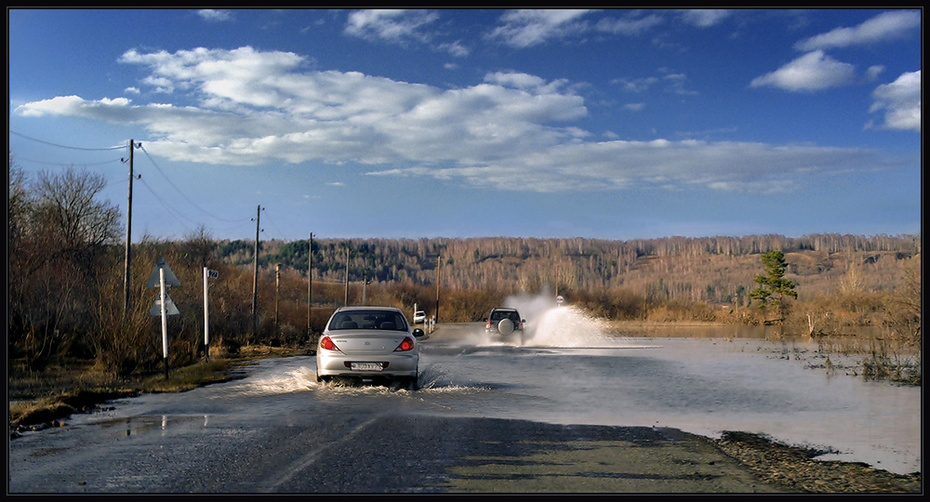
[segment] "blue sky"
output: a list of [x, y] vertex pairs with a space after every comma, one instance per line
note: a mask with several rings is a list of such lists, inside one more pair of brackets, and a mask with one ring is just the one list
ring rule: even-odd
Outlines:
[[9, 146], [15, 163], [28, 175], [73, 167], [104, 175], [108, 185], [101, 195], [127, 212], [129, 138], [143, 144], [134, 153], [132, 238], [181, 239], [203, 226], [216, 239], [254, 239], [256, 207], [261, 206], [262, 239], [361, 238], [482, 237], [581, 237], [618, 240], [675, 236], [841, 233], [866, 235], [921, 232], [921, 11], [892, 9], [582, 10], [67, 10], [8, 9]]

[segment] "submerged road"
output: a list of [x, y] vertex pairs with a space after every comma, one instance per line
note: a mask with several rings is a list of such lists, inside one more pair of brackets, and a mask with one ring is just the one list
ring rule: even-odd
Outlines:
[[[516, 383], [482, 380], [482, 373], [495, 370], [501, 379], [519, 356], [534, 369], [538, 357], [558, 362], [562, 355], [515, 356], [513, 348], [487, 354], [467, 347], [443, 345], [445, 332], [423, 343], [425, 389], [392, 391], [381, 387], [354, 388], [315, 383], [313, 357], [297, 357], [263, 360], [245, 369], [243, 378], [182, 393], [148, 395], [115, 401], [96, 413], [71, 417], [64, 427], [32, 432], [10, 441], [8, 492], [12, 494], [61, 493], [652, 493], [773, 493], [780, 488], [758, 481], [747, 468], [720, 452], [709, 439], [667, 427], [587, 425], [568, 425], [508, 416], [508, 406], [533, 405], [532, 410], [545, 408], [547, 397], [528, 396]], [[472, 373], [478, 381], [461, 384], [456, 379]]]

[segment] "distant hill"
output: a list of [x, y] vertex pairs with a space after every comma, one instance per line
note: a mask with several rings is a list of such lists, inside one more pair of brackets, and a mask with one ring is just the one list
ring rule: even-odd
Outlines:
[[[487, 289], [506, 293], [566, 289], [596, 290], [622, 288], [658, 301], [676, 299], [714, 303], [745, 304], [749, 290], [754, 288], [753, 278], [763, 272], [759, 255], [777, 249], [785, 252], [789, 268], [786, 277], [796, 282], [800, 296], [831, 293], [843, 287], [868, 291], [892, 290], [902, 282], [902, 265], [920, 253], [920, 235], [872, 236], [817, 234], [794, 238], [777, 235], [754, 235], [739, 237], [666, 238], [619, 241], [572, 238], [547, 239], [495, 237], [455, 239], [313, 239], [313, 280], [343, 282], [346, 274], [346, 247], [350, 281], [435, 283], [440, 271], [444, 289]], [[305, 273], [308, 267], [308, 241], [261, 241], [260, 266], [268, 269], [276, 264]], [[251, 265], [254, 241], [220, 241], [218, 248], [221, 260], [231, 265]]]

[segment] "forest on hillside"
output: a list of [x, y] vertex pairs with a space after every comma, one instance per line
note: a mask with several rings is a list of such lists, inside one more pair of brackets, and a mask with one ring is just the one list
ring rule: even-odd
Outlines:
[[[794, 238], [777, 235], [754, 235], [738, 237], [667, 238], [620, 241], [586, 239], [480, 238], [452, 239], [441, 238], [410, 240], [373, 239], [312, 239], [313, 255], [308, 257], [309, 241], [260, 241], [259, 266], [265, 270], [276, 267], [305, 276], [312, 264], [314, 281], [340, 283], [347, 281], [377, 283], [409, 282], [419, 285], [434, 285], [441, 276], [442, 287], [457, 290], [489, 290], [512, 294], [522, 292], [613, 289], [623, 288], [653, 301], [675, 300], [721, 304], [747, 305], [754, 278], [760, 271], [759, 256], [775, 249], [785, 252], [789, 265], [787, 276], [798, 284], [798, 290], [803, 296], [826, 295], [847, 287], [873, 292], [892, 291], [902, 283], [901, 267], [920, 252], [921, 236], [863, 236], [832, 234], [818, 234]], [[218, 258], [231, 266], [252, 266], [254, 258], [254, 241], [220, 241], [217, 246]]]

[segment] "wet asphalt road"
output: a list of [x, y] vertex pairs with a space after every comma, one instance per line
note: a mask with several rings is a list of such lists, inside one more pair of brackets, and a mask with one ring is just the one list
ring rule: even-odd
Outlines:
[[550, 425], [530, 421], [377, 414], [362, 417], [327, 416], [311, 426], [280, 426], [252, 430], [216, 428], [209, 432], [179, 424], [171, 426], [173, 438], [167, 439], [157, 426], [129, 437], [90, 444], [59, 443], [58, 449], [12, 448], [9, 493], [532, 493], [737, 493], [770, 492], [776, 489], [757, 482], [745, 468], [717, 451], [707, 440], [672, 429]]
[[718, 451], [708, 439], [669, 428], [550, 424], [535, 421], [467, 416], [444, 405], [445, 390], [436, 388], [432, 398], [423, 392], [339, 389], [318, 386], [307, 378], [306, 358], [287, 361], [265, 361], [245, 379], [177, 394], [149, 395], [117, 402], [111, 407], [91, 416], [75, 417], [64, 427], [30, 433], [9, 442], [8, 494], [63, 493], [533, 493], [749, 493], [778, 491], [775, 487], [758, 482], [745, 467]]

